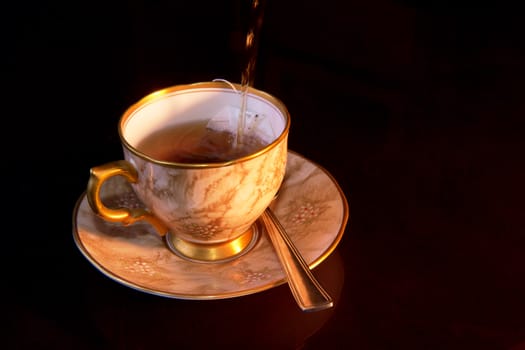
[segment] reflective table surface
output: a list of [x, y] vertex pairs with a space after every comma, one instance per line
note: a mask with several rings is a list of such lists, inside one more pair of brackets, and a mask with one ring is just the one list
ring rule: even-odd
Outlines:
[[60, 6], [47, 2], [16, 4], [7, 16], [4, 82], [9, 88], [4, 103], [1, 173], [4, 208], [2, 289], [4, 349], [191, 349], [227, 347], [231, 349], [491, 349], [525, 350], [525, 88], [525, 25], [518, 13], [502, 6], [482, 11], [452, 9], [442, 5], [424, 6], [408, 1], [358, 1], [304, 2], [301, 6], [268, 0], [259, 50], [255, 86], [283, 100], [292, 118], [289, 148], [326, 169], [340, 186], [349, 203], [349, 219], [337, 248], [312, 271], [334, 299], [334, 308], [306, 314], [298, 308], [286, 283], [246, 296], [212, 300], [188, 300], [148, 294], [116, 282], [92, 266], [74, 243], [73, 214], [78, 199], [85, 189], [91, 166], [122, 158], [116, 123], [126, 108], [146, 94], [171, 85], [216, 79], [240, 81], [240, 34], [244, 31], [241, 1], [163, 2], [155, 4], [133, 0], [112, 2], [101, 7], [92, 4]]

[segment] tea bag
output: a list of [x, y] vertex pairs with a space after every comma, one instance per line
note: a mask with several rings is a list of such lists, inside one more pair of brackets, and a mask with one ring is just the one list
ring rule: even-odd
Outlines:
[[[268, 118], [263, 114], [247, 110], [245, 111], [244, 120], [244, 129], [239, 131], [238, 130], [238, 126], [240, 122], [241, 114], [239, 107], [229, 106], [225, 106], [214, 115], [207, 124], [208, 129], [221, 132], [227, 132], [234, 136], [249, 140], [250, 139], [258, 139], [265, 144], [271, 143], [275, 139], [276, 135]], [[242, 131], [242, 135], [237, 134]]]
[[255, 152], [263, 148], [274, 140], [276, 136], [272, 129], [271, 121], [263, 114], [255, 113], [252, 111], [246, 111], [244, 118], [244, 128], [239, 131], [239, 122], [241, 122], [240, 108], [232, 106], [225, 106], [216, 113], [208, 122], [206, 126], [206, 137], [202, 139], [199, 148], [200, 154], [214, 152], [215, 156], [230, 160], [245, 156]]

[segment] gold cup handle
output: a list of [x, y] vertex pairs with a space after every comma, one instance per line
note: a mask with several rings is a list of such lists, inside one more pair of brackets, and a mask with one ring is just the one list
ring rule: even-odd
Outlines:
[[109, 208], [103, 204], [100, 196], [101, 188], [105, 181], [112, 177], [121, 175], [128, 181], [132, 183], [136, 183], [138, 179], [138, 174], [136, 170], [128, 161], [122, 160], [118, 160], [94, 167], [90, 169], [90, 176], [87, 188], [87, 196], [88, 202], [92, 210], [98, 215], [108, 221], [115, 222], [120, 222], [125, 225], [129, 225], [139, 221], [146, 221], [154, 227], [160, 236], [164, 236], [168, 231], [167, 226], [146, 209], [140, 208], [119, 208], [117, 209]]

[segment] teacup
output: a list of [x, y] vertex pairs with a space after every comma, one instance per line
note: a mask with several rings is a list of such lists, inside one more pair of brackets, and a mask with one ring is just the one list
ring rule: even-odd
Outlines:
[[[290, 123], [290, 116], [284, 104], [274, 96], [253, 88], [248, 89], [244, 104], [240, 85], [217, 81], [174, 86], [149, 94], [126, 110], [119, 121], [118, 130], [123, 150], [123, 158], [91, 168], [87, 191], [88, 201], [93, 211], [106, 220], [127, 225], [143, 220], [151, 224], [173, 252], [186, 259], [201, 262], [220, 262], [238, 257], [248, 251], [258, 239], [257, 220], [273, 200], [284, 178], [287, 158], [287, 146]], [[115, 176], [122, 176], [128, 181], [144, 208], [111, 208], [105, 205], [101, 193], [104, 182]]]

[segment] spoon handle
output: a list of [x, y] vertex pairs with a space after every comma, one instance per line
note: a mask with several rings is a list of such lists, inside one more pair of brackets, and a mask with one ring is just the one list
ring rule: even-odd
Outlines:
[[288, 284], [297, 303], [303, 311], [317, 311], [329, 308], [333, 306], [333, 302], [330, 296], [323, 288], [313, 275], [308, 265], [290, 239], [285, 230], [271, 209], [267, 208], [261, 217], [267, 232], [280, 260], [287, 277]]

